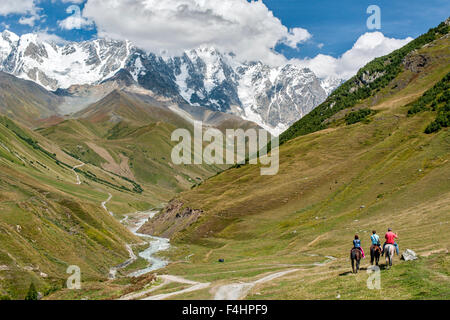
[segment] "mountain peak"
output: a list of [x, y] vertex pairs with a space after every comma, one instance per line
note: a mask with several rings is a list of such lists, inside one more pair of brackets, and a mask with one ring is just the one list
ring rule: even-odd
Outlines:
[[19, 36], [12, 32], [6, 29], [2, 32], [2, 35], [3, 39], [8, 40], [10, 40], [12, 42], [17, 42], [20, 38]]
[[124, 69], [120, 69], [114, 76], [105, 80], [101, 82], [101, 84], [111, 82], [117, 82], [119, 85], [124, 86], [130, 86], [135, 85], [137, 84], [132, 75], [128, 70]]
[[138, 49], [128, 41], [101, 39], [63, 44], [51, 43], [39, 38], [38, 34], [25, 34], [19, 38], [4, 31], [2, 38], [20, 39], [16, 42], [9, 40], [0, 41], [0, 69], [26, 80], [31, 80], [52, 91], [78, 86], [103, 84], [109, 82], [117, 82], [121, 86], [139, 86], [153, 93], [156, 99], [206, 108], [216, 111], [234, 114], [246, 120], [252, 121], [274, 134], [278, 134], [319, 104], [323, 102], [329, 89], [324, 90], [320, 82], [311, 70], [292, 64], [275, 67], [259, 62], [241, 63], [230, 54], [224, 55], [214, 47], [205, 45], [193, 50], [185, 51], [182, 56], [163, 57]]

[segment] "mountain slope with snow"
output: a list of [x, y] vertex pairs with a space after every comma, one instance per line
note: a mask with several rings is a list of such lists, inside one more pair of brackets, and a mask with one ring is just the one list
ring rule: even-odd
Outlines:
[[274, 134], [279, 134], [326, 99], [327, 95], [340, 84], [339, 80], [332, 82], [321, 82], [311, 70], [293, 65], [272, 67], [259, 62], [239, 63], [232, 54], [223, 54], [213, 48], [205, 47], [187, 51], [182, 56], [172, 57], [163, 57], [144, 52], [127, 41], [120, 41], [100, 39], [90, 41], [59, 44], [44, 41], [34, 34], [25, 34], [20, 37], [8, 31], [4, 31], [0, 36], [0, 70], [37, 83], [49, 90], [66, 89], [74, 85], [97, 85], [113, 77], [121, 70], [128, 70], [136, 84], [150, 91], [156, 98], [181, 104], [206, 107], [211, 110], [234, 114], [246, 120], [253, 121]]

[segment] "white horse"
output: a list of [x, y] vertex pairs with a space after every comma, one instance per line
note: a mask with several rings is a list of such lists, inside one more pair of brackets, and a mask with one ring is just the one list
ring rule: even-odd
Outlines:
[[392, 266], [394, 254], [395, 252], [395, 246], [391, 244], [386, 244], [384, 249], [384, 253], [386, 258], [386, 268], [388, 269]]

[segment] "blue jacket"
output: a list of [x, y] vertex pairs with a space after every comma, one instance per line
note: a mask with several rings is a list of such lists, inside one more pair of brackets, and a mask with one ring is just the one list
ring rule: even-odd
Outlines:
[[371, 236], [371, 240], [373, 245], [376, 245], [380, 243], [379, 236], [376, 234], [372, 234]]

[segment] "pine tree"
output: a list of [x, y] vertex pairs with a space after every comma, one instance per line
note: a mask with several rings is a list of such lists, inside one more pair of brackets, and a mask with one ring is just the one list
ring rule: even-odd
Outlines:
[[38, 293], [33, 282], [30, 286], [28, 292], [25, 298], [25, 300], [38, 300]]

